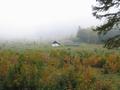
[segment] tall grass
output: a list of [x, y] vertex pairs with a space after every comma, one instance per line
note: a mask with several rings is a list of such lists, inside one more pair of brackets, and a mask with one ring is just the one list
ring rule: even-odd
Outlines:
[[23, 51], [5, 50], [0, 51], [0, 90], [115, 90], [113, 89], [119, 90], [120, 88], [120, 83], [117, 83], [115, 88], [112, 84], [112, 80], [102, 80], [98, 77], [107, 74], [120, 74], [120, 55], [119, 51], [110, 51], [102, 49], [102, 50], [95, 48], [97, 49], [90, 50], [70, 48], [66, 49], [58, 48], [49, 48], [48, 50], [44, 49], [26, 50]]

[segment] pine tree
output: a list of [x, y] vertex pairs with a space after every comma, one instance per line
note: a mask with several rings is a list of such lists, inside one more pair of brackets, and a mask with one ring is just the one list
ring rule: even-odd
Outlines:
[[93, 6], [93, 16], [94, 16], [98, 19], [104, 19], [105, 21], [105, 23], [101, 25], [96, 27], [94, 30], [98, 32], [98, 34], [100, 34], [104, 35], [108, 33], [108, 32], [113, 30], [114, 31], [118, 30], [119, 32], [118, 34], [112, 37], [111, 37], [105, 41], [105, 47], [110, 48], [116, 48], [120, 47], [120, 0], [96, 0], [96, 4], [97, 5]]

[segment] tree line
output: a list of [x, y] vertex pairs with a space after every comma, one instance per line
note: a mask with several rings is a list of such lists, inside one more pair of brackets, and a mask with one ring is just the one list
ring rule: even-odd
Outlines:
[[119, 34], [119, 32], [116, 28], [116, 30], [112, 30], [108, 32], [108, 33], [104, 35], [105, 34], [96, 34], [98, 33], [93, 31], [93, 27], [87, 28], [81, 28], [79, 25], [78, 31], [75, 38], [73, 40], [74, 42], [81, 43], [86, 43], [91, 44], [89, 43], [94, 44], [101, 44], [105, 43], [105, 41], [112, 37], [113, 37]]

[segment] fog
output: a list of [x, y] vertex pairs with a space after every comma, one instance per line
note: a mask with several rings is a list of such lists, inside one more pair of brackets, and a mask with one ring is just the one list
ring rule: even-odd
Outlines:
[[96, 20], [92, 15], [92, 10], [91, 6], [95, 3], [95, 0], [1, 0], [0, 3], [0, 39], [3, 40], [16, 40], [20, 39], [33, 40], [52, 40], [63, 39], [72, 36], [74, 36], [77, 31], [78, 26], [84, 27], [88, 27], [92, 26], [97, 25], [99, 21]]

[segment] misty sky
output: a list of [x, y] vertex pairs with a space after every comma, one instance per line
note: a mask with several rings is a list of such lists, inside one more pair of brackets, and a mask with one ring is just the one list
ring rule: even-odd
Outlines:
[[39, 39], [46, 38], [50, 38], [54, 39], [56, 37], [63, 37], [61, 38], [74, 34], [80, 24], [81, 27], [87, 27], [95, 25], [99, 24], [98, 23], [98, 21], [92, 15], [92, 10], [91, 5], [95, 3], [95, 0], [0, 0], [0, 38], [3, 39], [15, 39], [25, 38], [29, 39], [33, 38], [34, 39], [38, 38]]

